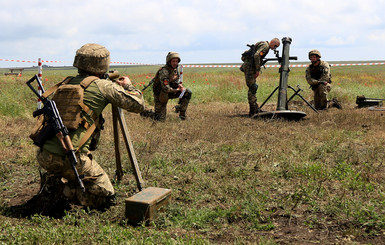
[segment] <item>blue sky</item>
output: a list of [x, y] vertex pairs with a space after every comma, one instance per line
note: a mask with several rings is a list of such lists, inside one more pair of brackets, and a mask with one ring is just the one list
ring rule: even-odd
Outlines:
[[[282, 38], [288, 36], [293, 39], [290, 49], [290, 56], [298, 56], [298, 61], [307, 61], [307, 52], [312, 49], [319, 49], [325, 61], [354, 61], [385, 60], [385, 0], [338, 0], [313, 1], [307, 0], [278, 0], [274, 1], [246, 0], [192, 0], [188, 1], [166, 0], [81, 0], [52, 0], [48, 1], [32, 0], [0, 0], [0, 21], [1, 25], [0, 42], [0, 59], [14, 59], [36, 61], [39, 57], [44, 60], [63, 61], [62, 65], [72, 65], [74, 55], [77, 49], [86, 43], [99, 43], [111, 51], [111, 61], [156, 64], [163, 64], [168, 51], [178, 51], [184, 64], [219, 63], [239, 63], [241, 53], [247, 48], [246, 44], [264, 40], [270, 40], [274, 37]], [[29, 66], [23, 63], [0, 61], [0, 67]], [[272, 51], [268, 56], [274, 57]]]

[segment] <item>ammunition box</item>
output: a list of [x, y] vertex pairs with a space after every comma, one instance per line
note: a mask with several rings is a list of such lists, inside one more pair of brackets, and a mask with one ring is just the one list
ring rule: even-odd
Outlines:
[[171, 195], [171, 189], [160, 188], [154, 187], [149, 187], [144, 189], [140, 192], [131, 197], [127, 198], [125, 201], [126, 204], [125, 215], [129, 223], [133, 224], [137, 224], [143, 221], [147, 224], [152, 221], [157, 217], [158, 212], [163, 211], [165, 207], [169, 203]]

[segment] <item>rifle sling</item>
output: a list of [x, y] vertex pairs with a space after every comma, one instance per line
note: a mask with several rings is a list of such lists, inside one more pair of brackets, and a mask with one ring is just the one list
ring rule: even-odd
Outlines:
[[80, 148], [84, 145], [91, 136], [95, 130], [97, 125], [99, 124], [99, 116], [94, 123], [88, 128], [84, 136], [82, 137], [76, 150], [76, 152], [78, 152]]
[[[86, 105], [82, 102], [78, 104], [94, 121], [94, 123], [90, 126], [89, 127], [89, 123], [84, 120], [83, 126], [87, 129], [87, 130], [84, 136], [82, 137], [76, 150], [76, 152], [78, 152], [80, 148], [84, 145], [91, 136], [95, 130], [97, 125], [99, 124], [99, 117], [97, 117], [93, 110], [92, 110]], [[85, 89], [94, 81], [99, 78], [95, 76], [89, 76], [82, 80], [83, 81], [79, 85], [84, 89]]]
[[62, 84], [66, 84], [70, 82], [71, 81], [73, 77], [69, 76], [67, 77], [62, 81], [56, 84], [43, 93], [42, 96], [43, 98], [47, 98], [48, 97], [55, 92], [56, 92], [56, 91]]

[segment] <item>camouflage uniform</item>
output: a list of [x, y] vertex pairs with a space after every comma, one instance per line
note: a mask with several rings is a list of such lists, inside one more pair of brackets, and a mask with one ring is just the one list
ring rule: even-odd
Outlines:
[[240, 69], [244, 72], [245, 76], [246, 83], [248, 87], [248, 100], [250, 108], [250, 114], [254, 114], [258, 110], [257, 99], [256, 95], [258, 87], [256, 80], [255, 74], [261, 70], [261, 62], [263, 58], [267, 55], [270, 49], [268, 41], [261, 41], [256, 43], [256, 51], [254, 55], [254, 59], [253, 61], [242, 58], [243, 63]]
[[[306, 79], [308, 83], [311, 87], [314, 92], [314, 105], [317, 110], [322, 110], [328, 108], [328, 103], [327, 96], [331, 89], [331, 83], [330, 85], [331, 78], [330, 67], [328, 63], [324, 61], [320, 61], [320, 64], [317, 66], [311, 64], [307, 67], [306, 72]], [[326, 85], [322, 82], [327, 82]]]
[[[107, 174], [93, 158], [90, 152], [90, 146], [91, 138], [80, 148], [76, 154], [78, 161], [76, 168], [84, 183], [86, 192], [82, 192], [76, 182], [74, 173], [62, 147], [57, 137], [53, 137], [45, 142], [42, 148], [38, 150], [37, 156], [37, 160], [40, 166], [45, 169], [51, 175], [63, 177], [65, 180], [64, 194], [70, 200], [76, 203], [93, 208], [100, 208], [106, 205], [114, 197], [115, 191]], [[109, 103], [131, 112], [140, 113], [144, 108], [144, 102], [142, 94], [139, 90], [135, 89], [133, 85], [127, 83], [124, 87], [109, 80], [101, 79], [97, 79], [84, 90], [84, 96], [83, 101], [98, 117]], [[80, 141], [86, 130], [81, 124], [76, 130], [70, 130], [70, 135], [74, 148], [78, 148]], [[76, 60], [73, 65], [79, 68], [79, 75], [73, 78], [69, 84], [78, 84], [93, 72], [84, 72], [79, 65], [75, 65]], [[108, 58], [106, 69], [102, 69], [103, 72], [107, 71], [109, 63]], [[100, 66], [95, 70], [100, 72]], [[93, 64], [91, 62], [82, 64]]]
[[[170, 52], [167, 56], [166, 61], [166, 65], [159, 69], [155, 76], [153, 86], [155, 114], [155, 119], [163, 122], [166, 118], [167, 110], [167, 104], [169, 99], [179, 98], [182, 92], [177, 89], [179, 85], [179, 81], [180, 75], [177, 68], [173, 69], [169, 63], [172, 58], [178, 58], [180, 59], [178, 53]], [[186, 88], [183, 96], [179, 100], [177, 108], [177, 112], [179, 112], [179, 117], [183, 120], [186, 116], [186, 112], [192, 93], [190, 89]]]

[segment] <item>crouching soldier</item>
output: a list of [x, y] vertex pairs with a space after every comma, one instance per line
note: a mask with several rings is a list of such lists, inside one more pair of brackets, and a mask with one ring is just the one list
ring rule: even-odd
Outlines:
[[[76, 168], [85, 188], [85, 192], [80, 188], [76, 180], [74, 172], [61, 144], [55, 135], [46, 139], [37, 153], [37, 160], [40, 166], [46, 170], [47, 181], [43, 183], [40, 193], [44, 193], [47, 188], [49, 193], [60, 191], [69, 202], [95, 209], [105, 209], [114, 204], [115, 198], [115, 191], [107, 174], [91, 155], [91, 150], [95, 150], [97, 144], [93, 144], [95, 138], [89, 136], [95, 123], [96, 128], [101, 128], [102, 117], [101, 113], [109, 103], [131, 112], [138, 113], [142, 112], [144, 108], [144, 101], [141, 92], [133, 87], [128, 77], [122, 77], [115, 82], [103, 78], [104, 74], [108, 71], [110, 62], [110, 53], [106, 48], [98, 44], [86, 44], [77, 50], [73, 65], [78, 68], [78, 75], [74, 77], [68, 77], [57, 87], [52, 99], [56, 104], [64, 124], [68, 128], [70, 138], [75, 149], [78, 162]], [[46, 184], [52, 182], [52, 178], [59, 179], [59, 186], [55, 188]], [[73, 89], [83, 96], [75, 96]], [[77, 111], [75, 116], [70, 116], [73, 111]]]
[[306, 79], [308, 83], [314, 92], [314, 107], [318, 110], [324, 110], [330, 107], [335, 107], [339, 109], [343, 109], [341, 105], [335, 97], [330, 101], [328, 101], [327, 96], [331, 89], [331, 80], [330, 65], [326, 62], [321, 60], [321, 53], [317, 50], [311, 50], [308, 55], [311, 64], [307, 67], [306, 72]]
[[178, 66], [181, 60], [179, 54], [175, 52], [169, 52], [166, 57], [166, 65], [159, 69], [154, 78], [153, 90], [154, 98], [155, 116], [155, 120], [162, 121], [166, 120], [167, 108], [167, 104], [169, 99], [179, 98], [178, 104], [175, 108], [177, 113], [179, 112], [179, 116], [181, 120], [186, 120], [186, 112], [192, 93], [190, 89], [184, 87], [182, 83], [180, 83], [180, 74], [178, 70]]

